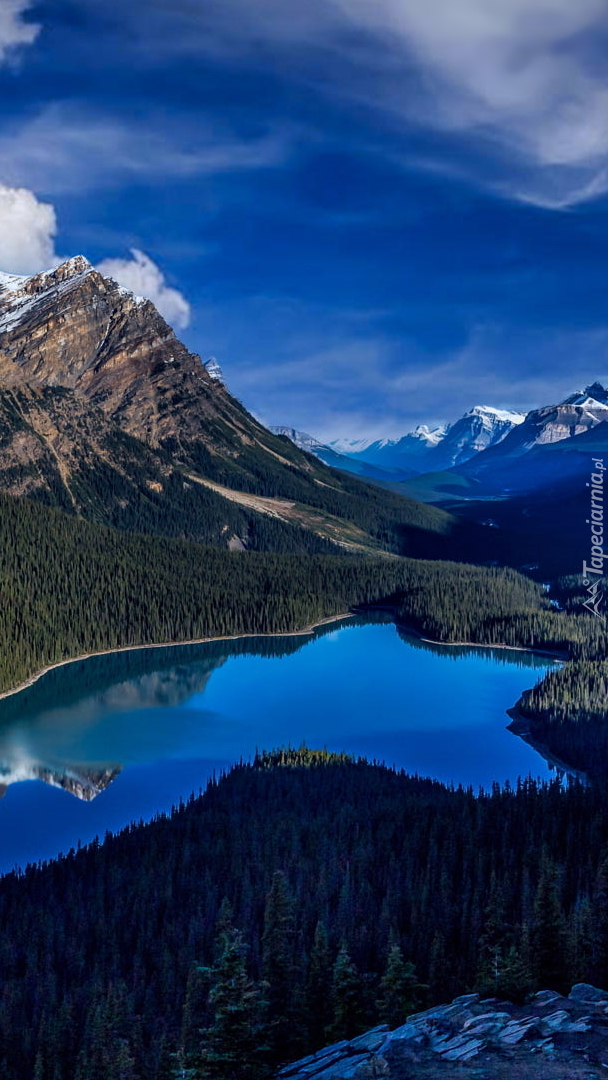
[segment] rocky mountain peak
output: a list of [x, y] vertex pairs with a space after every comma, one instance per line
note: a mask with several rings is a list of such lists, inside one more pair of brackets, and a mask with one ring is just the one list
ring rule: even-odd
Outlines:
[[211, 379], [212, 379], [225, 385], [225, 380], [223, 371], [217, 359], [213, 356], [204, 361], [203, 365]]
[[71, 389], [98, 407], [129, 432], [154, 445], [171, 438], [205, 439], [204, 417], [221, 412], [224, 421], [234, 425], [234, 413], [217, 370], [212, 373], [181, 343], [150, 301], [143, 300], [95, 270], [85, 258], [78, 256], [49, 271], [28, 277], [0, 274], [0, 387], [49, 386]]

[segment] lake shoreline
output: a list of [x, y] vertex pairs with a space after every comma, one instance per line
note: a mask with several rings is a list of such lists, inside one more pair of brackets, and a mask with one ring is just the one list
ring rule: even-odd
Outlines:
[[196, 639], [150, 643], [117, 647], [83, 654], [53, 663], [39, 670], [15, 687], [0, 693], [0, 701], [7, 699], [20, 693], [32, 686], [50, 672], [69, 665], [95, 658], [128, 652], [196, 645], [217, 642], [256, 638], [274, 638], [308, 636], [320, 627], [352, 618], [354, 612], [349, 612], [327, 617], [299, 630], [280, 632], [262, 632], [227, 635], [209, 636]]
[[[392, 607], [371, 606], [367, 611], [382, 611], [392, 615], [395, 625], [400, 629], [426, 643], [448, 647], [457, 647], [476, 648], [497, 649], [529, 653], [555, 660], [560, 663], [567, 663], [569, 658], [567, 653], [554, 650], [541, 649], [530, 646], [515, 646], [504, 643], [485, 643], [473, 641], [443, 641], [429, 638], [419, 629], [397, 618], [397, 609]], [[365, 614], [365, 609], [355, 609], [355, 614]]]
[[510, 732], [523, 740], [551, 766], [558, 771], [571, 776], [585, 784], [589, 783], [588, 773], [569, 764], [555, 755], [547, 744], [536, 739], [534, 734], [532, 718], [523, 712], [522, 707], [525, 703], [526, 694], [530, 691], [524, 691], [514, 706], [506, 711], [512, 722], [506, 727]]
[[469, 641], [448, 642], [428, 638], [417, 628], [397, 619], [397, 609], [390, 607], [372, 606], [366, 609], [356, 609], [336, 615], [327, 617], [298, 630], [279, 632], [262, 632], [212, 636], [180, 641], [155, 642], [138, 645], [129, 645], [86, 653], [50, 664], [39, 670], [18, 685], [0, 693], [0, 701], [7, 699], [20, 693], [32, 686], [50, 672], [66, 666], [90, 659], [126, 652], [194, 645], [259, 637], [270, 638], [305, 636], [312, 634], [318, 628], [337, 622], [341, 622], [357, 615], [364, 615], [368, 612], [378, 611], [390, 614], [396, 627], [426, 643], [453, 648], [459, 647], [497, 649], [528, 653], [556, 660], [561, 663], [567, 662], [567, 654], [521, 646], [514, 646], [503, 643], [492, 644]]

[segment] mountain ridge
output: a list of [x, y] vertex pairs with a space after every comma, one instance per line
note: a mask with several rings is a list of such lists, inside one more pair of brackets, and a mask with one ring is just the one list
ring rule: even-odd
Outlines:
[[[332, 541], [349, 548], [349, 535], [336, 535], [336, 522], [343, 520], [348, 534], [354, 526], [368, 536], [370, 548], [401, 554], [424, 550], [426, 537], [449, 536], [458, 526], [452, 517], [338, 472], [264, 427], [229, 393], [214, 364], [209, 372], [198, 355], [187, 349], [151, 303], [103, 276], [79, 255], [50, 271], [29, 277], [0, 274], [0, 486], [16, 495], [24, 494], [120, 528], [157, 532], [174, 535], [225, 545], [251, 546], [251, 532], [274, 550], [309, 550], [311, 533], [317, 553]], [[292, 523], [277, 520], [225, 497], [226, 489], [266, 499], [288, 500], [295, 506]], [[198, 479], [216, 485], [204, 493]], [[301, 505], [314, 511], [303, 516], [296, 508]]]

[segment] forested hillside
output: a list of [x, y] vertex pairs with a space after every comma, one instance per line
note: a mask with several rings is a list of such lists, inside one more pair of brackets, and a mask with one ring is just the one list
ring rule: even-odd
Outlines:
[[[298, 555], [224, 551], [174, 539], [130, 534], [90, 523], [26, 500], [0, 496], [0, 689], [7, 690], [45, 666], [86, 653], [150, 643], [193, 640], [209, 636], [290, 632], [331, 616], [374, 604], [389, 606], [399, 620], [435, 640], [450, 642], [466, 641], [548, 650], [579, 662], [575, 672], [545, 683], [543, 702], [560, 701], [559, 725], [545, 725], [579, 742], [591, 694], [601, 723], [601, 691], [594, 690], [595, 662], [603, 660], [608, 646], [603, 622], [595, 618], [554, 610], [541, 587], [512, 570], [436, 561], [356, 556]], [[595, 757], [608, 768], [608, 746], [600, 739]]]
[[[454, 564], [434, 564], [405, 559], [328, 556], [307, 556], [228, 552], [175, 540], [127, 534], [92, 524], [33, 503], [0, 496], [0, 632], [3, 644], [0, 659], [0, 686], [5, 690], [47, 664], [92, 651], [156, 642], [193, 640], [207, 636], [291, 631], [355, 607], [427, 590], [430, 609], [448, 582], [469, 571]], [[489, 582], [503, 582], [504, 594], [499, 611], [507, 614], [524, 601], [528, 609], [544, 606], [537, 586], [513, 572], [479, 569], [476, 573]], [[496, 589], [496, 602], [503, 593]]]
[[0, 1066], [4, 1080], [129, 1080], [212, 1077], [225, 1080], [267, 1073], [270, 1065], [386, 1019], [392, 1023], [422, 1002], [434, 1003], [471, 989], [521, 998], [531, 989], [565, 987], [581, 979], [608, 986], [608, 821], [603, 794], [577, 786], [522, 784], [515, 790], [494, 790], [479, 796], [333, 755], [303, 751], [262, 756], [254, 767], [242, 764], [170, 818], [139, 826], [43, 868], [0, 880]]

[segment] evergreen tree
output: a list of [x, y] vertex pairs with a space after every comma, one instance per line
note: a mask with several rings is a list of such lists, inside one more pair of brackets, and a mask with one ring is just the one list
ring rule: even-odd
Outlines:
[[531, 937], [532, 972], [535, 985], [543, 989], [562, 991], [567, 990], [568, 976], [567, 978], [566, 931], [560, 902], [557, 869], [545, 859], [542, 868], [534, 905], [534, 918]]
[[330, 1039], [337, 1040], [352, 1038], [360, 1032], [363, 1025], [362, 982], [356, 966], [352, 960], [345, 942], [343, 942], [338, 953], [333, 969], [332, 984], [332, 996], [333, 1018], [327, 1033]]
[[306, 987], [306, 1004], [305, 1011], [311, 1045], [320, 1047], [324, 1044], [325, 1032], [331, 1018], [331, 1003], [332, 967], [326, 929], [324, 922], [317, 922], [314, 939], [310, 957]]
[[268, 1035], [273, 1059], [278, 1062], [286, 1060], [297, 1053], [301, 1036], [301, 1016], [297, 996], [299, 973], [296, 961], [296, 940], [294, 902], [284, 872], [275, 871], [266, 901], [262, 947], [262, 974], [266, 984], [266, 992], [268, 1016]]
[[591, 915], [591, 951], [592, 959], [591, 963], [592, 977], [597, 985], [603, 987], [608, 986], [608, 856], [602, 860], [597, 876], [593, 895]]
[[380, 981], [377, 1005], [379, 1019], [393, 1028], [405, 1022], [407, 1016], [419, 1008], [425, 987], [416, 978], [414, 966], [411, 962], [405, 962], [400, 946], [395, 941], [389, 949], [385, 973]]
[[247, 947], [244, 943], [241, 932], [228, 923], [224, 908], [218, 958], [208, 972], [210, 983], [208, 1005], [212, 1015], [211, 1024], [201, 1032], [202, 1044], [196, 1059], [194, 1075], [201, 1078], [216, 1078], [220, 1080], [247, 1080], [258, 1075], [263, 1064], [266, 1048], [263, 1041], [263, 1030], [261, 1022], [262, 1004], [260, 989], [248, 976], [246, 965]]

